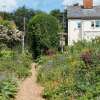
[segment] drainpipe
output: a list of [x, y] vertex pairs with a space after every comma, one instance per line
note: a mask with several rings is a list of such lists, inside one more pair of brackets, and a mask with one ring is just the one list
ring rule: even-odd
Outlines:
[[81, 23], [80, 34], [80, 39], [83, 40], [83, 20], [81, 18]]

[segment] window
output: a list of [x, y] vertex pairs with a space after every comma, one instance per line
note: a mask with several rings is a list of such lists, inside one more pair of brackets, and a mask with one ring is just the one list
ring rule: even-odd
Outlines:
[[91, 27], [94, 27], [95, 25], [93, 20], [91, 23]]
[[96, 27], [100, 27], [100, 20], [96, 20]]
[[81, 28], [81, 23], [79, 21], [78, 26], [78, 28]]

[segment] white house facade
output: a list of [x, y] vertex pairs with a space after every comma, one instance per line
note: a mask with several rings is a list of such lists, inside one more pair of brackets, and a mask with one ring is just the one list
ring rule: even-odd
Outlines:
[[78, 42], [80, 40], [85, 40], [89, 41], [96, 38], [96, 37], [100, 36], [100, 6], [93, 6], [93, 0], [82, 0], [84, 1], [83, 4], [84, 2], [83, 6], [76, 5], [68, 7], [68, 45], [72, 45], [74, 42]]

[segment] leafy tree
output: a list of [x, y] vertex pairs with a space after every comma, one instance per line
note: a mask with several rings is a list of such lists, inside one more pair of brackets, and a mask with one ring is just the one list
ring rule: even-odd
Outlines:
[[50, 14], [51, 15], [57, 18], [62, 29], [63, 29], [63, 14], [59, 9], [55, 9], [51, 11]]
[[[18, 27], [19, 30], [23, 31], [24, 27], [24, 25], [23, 21], [24, 17], [26, 18], [26, 22], [27, 24], [29, 20], [32, 16], [36, 15], [35, 14], [34, 10], [30, 9], [28, 9], [24, 6], [19, 8], [14, 12], [14, 18], [15, 22]], [[26, 23], [26, 27], [27, 29], [27, 25]]]
[[[16, 24], [19, 30], [23, 31], [24, 27], [23, 29], [24, 26], [23, 23], [24, 25], [23, 20], [25, 16], [26, 20], [26, 23], [28, 23], [29, 19], [34, 15], [35, 15], [35, 11], [31, 9], [29, 9], [24, 6], [19, 8], [14, 12], [11, 13], [7, 12], [0, 12], [0, 16], [5, 20], [10, 20], [11, 22], [11, 20], [15, 21]], [[26, 25], [27, 28], [27, 24]]]
[[41, 54], [41, 50], [42, 52], [51, 48], [58, 48], [59, 40], [58, 32], [59, 30], [59, 25], [58, 20], [54, 17], [45, 13], [40, 13], [42, 14], [38, 14], [31, 19], [29, 23], [29, 32], [30, 30], [29, 38], [31, 37], [32, 42], [31, 43], [31, 48], [33, 52], [34, 57], [36, 57], [40, 55]]
[[5, 20], [14, 20], [14, 14], [13, 13], [5, 12], [0, 12], [0, 16]]
[[[68, 33], [68, 25], [67, 14], [67, 10], [64, 10], [64, 12], [62, 12], [58, 9], [54, 9], [56, 10], [52, 10], [50, 13], [50, 15], [54, 16], [55, 17], [59, 20], [61, 27], [63, 31], [63, 32]], [[66, 44], [68, 44], [68, 35], [65, 36]]]
[[62, 21], [63, 14], [62, 13], [59, 9], [54, 9], [56, 10], [52, 10], [50, 13], [50, 15], [54, 16], [55, 17], [60, 21]]

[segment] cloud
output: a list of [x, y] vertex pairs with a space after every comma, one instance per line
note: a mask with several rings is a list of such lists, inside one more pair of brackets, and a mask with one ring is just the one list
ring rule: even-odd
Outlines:
[[0, 11], [6, 11], [10, 12], [17, 8], [17, 0], [0, 0]]
[[[63, 5], [71, 5], [76, 3], [83, 4], [83, 0], [63, 0], [62, 4], [63, 2]], [[100, 5], [100, 0], [93, 0], [95, 6], [96, 5]]]

